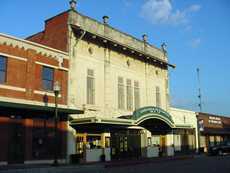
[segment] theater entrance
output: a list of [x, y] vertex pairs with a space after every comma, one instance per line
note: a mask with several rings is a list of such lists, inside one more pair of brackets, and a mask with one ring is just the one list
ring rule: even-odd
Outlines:
[[141, 137], [140, 130], [132, 130], [129, 129], [125, 130], [117, 130], [116, 132], [112, 132], [111, 135], [111, 159], [116, 160], [118, 160], [130, 158], [137, 158], [141, 157]]

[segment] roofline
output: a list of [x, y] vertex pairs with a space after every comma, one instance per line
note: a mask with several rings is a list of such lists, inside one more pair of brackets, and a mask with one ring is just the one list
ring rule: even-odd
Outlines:
[[[72, 11], [72, 9], [68, 9], [68, 10], [62, 12], [56, 15], [49, 18], [45, 20], [45, 23], [55, 18], [56, 17], [60, 16], [66, 13], [70, 13], [68, 12]], [[75, 11], [74, 9], [73, 11]]]
[[[134, 38], [132, 39], [136, 39], [136, 40], [141, 42], [144, 43], [144, 41], [138, 38], [133, 36], [133, 35], [126, 33], [120, 30], [115, 28], [108, 24], [106, 24], [106, 26], [111, 28], [112, 29], [117, 31], [125, 35]], [[88, 16], [82, 14], [74, 10], [71, 10], [78, 14], [91, 20], [98, 22], [100, 24], [104, 25], [104, 23], [102, 23], [102, 22]], [[147, 42], [146, 44], [147, 44], [152, 47], [156, 49], [157, 49], [163, 53], [163, 51], [159, 48]]]
[[226, 118], [230, 119], [230, 117], [226, 115], [222, 115], [218, 114], [220, 115], [216, 114], [213, 114], [205, 112], [195, 112], [199, 115], [200, 114], [206, 116], [214, 116]]
[[93, 33], [89, 31], [84, 29], [79, 26], [71, 24], [70, 25], [73, 29], [77, 29], [76, 28], [87, 32], [98, 37], [106, 40], [121, 46], [124, 47], [125, 47], [131, 50], [136, 51], [136, 52], [146, 56], [147, 57], [151, 57], [151, 58], [156, 60], [162, 63], [164, 63], [164, 64], [173, 68], [176, 68], [176, 65], [170, 64], [168, 62], [158, 58], [149, 54], [147, 54], [143, 51], [138, 50], [125, 44], [120, 43], [116, 41], [111, 38], [101, 35], [97, 33]]
[[183, 109], [179, 108], [171, 107], [168, 109], [175, 110], [191, 113], [195, 113], [194, 114], [197, 112], [190, 110]]
[[30, 45], [39, 47], [45, 49], [49, 49], [47, 50], [52, 51], [56, 53], [60, 53], [66, 56], [69, 56], [69, 54], [70, 53], [66, 52], [56, 49], [46, 46], [42, 44], [37, 43], [23, 39], [13, 36], [1, 33], [0, 32], [0, 36], [1, 36], [11, 39], [18, 41], [23, 42], [27, 44], [31, 44]]
[[44, 33], [44, 29], [43, 31], [38, 32], [25, 38], [25, 40], [27, 40], [39, 34]]

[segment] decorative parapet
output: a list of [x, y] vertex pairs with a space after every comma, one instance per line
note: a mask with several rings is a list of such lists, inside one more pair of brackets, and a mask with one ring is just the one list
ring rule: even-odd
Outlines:
[[122, 45], [125, 45], [130, 47], [133, 49], [143, 53], [162, 60], [162, 61], [167, 62], [167, 57], [162, 50], [158, 48], [134, 37], [118, 30], [106, 24], [104, 24], [93, 19], [78, 13], [79, 12], [74, 11], [70, 11], [69, 22], [67, 22], [71, 25], [77, 26], [84, 30], [88, 32], [108, 38], [117, 42]]
[[61, 63], [63, 62], [63, 59], [69, 59], [69, 56], [67, 52], [65, 52], [55, 49], [49, 47], [36, 43], [32, 42], [22, 39], [17, 38], [15, 37], [0, 33], [0, 45], [5, 45], [14, 47], [18, 47], [18, 48], [26, 50], [31, 49], [35, 51], [36, 51], [37, 54], [41, 54], [43, 56], [50, 57], [55, 59]]

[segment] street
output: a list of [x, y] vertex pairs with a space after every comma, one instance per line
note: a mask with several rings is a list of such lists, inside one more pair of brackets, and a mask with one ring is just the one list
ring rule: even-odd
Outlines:
[[211, 157], [201, 156], [197, 156], [193, 159], [183, 160], [174, 161], [170, 161], [158, 163], [153, 163], [137, 165], [132, 165], [124, 167], [110, 168], [105, 171], [105, 172], [114, 173], [118, 173], [116, 172], [123, 173], [128, 173], [143, 172], [166, 173], [170, 172], [183, 173], [229, 173], [230, 171], [230, 156], [222, 157]]
[[167, 161], [155, 162], [136, 164], [129, 163], [128, 165], [107, 167], [103, 164], [78, 165], [74, 166], [68, 166], [53, 168], [55, 167], [37, 168], [22, 169], [12, 170], [14, 169], [8, 170], [4, 170], [0, 171], [0, 173], [25, 173], [23, 172], [30, 173], [38, 173], [36, 172], [43, 173], [92, 173], [90, 172], [97, 173], [136, 173], [144, 172], [148, 173], [152, 172], [157, 173], [166, 173], [170, 172], [183, 173], [230, 173], [230, 156], [226, 156], [222, 157], [218, 156], [213, 157], [201, 156], [194, 156], [196, 157], [183, 160], [175, 160]]

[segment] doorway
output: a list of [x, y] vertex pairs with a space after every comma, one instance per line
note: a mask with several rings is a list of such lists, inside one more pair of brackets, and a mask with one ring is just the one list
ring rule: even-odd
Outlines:
[[111, 150], [112, 148], [111, 155], [113, 160], [117, 160], [131, 158], [137, 158], [141, 157], [141, 139], [140, 132], [137, 130], [127, 130], [125, 131], [117, 131], [113, 133], [111, 133]]
[[9, 140], [8, 157], [8, 162], [9, 164], [13, 164], [24, 163], [24, 142], [25, 132], [24, 127], [22, 123], [22, 121], [18, 120], [14, 120], [10, 123], [9, 128]]
[[166, 136], [164, 135], [160, 135], [160, 149], [159, 147], [160, 152], [160, 156], [166, 156], [167, 154], [167, 149], [166, 140]]

